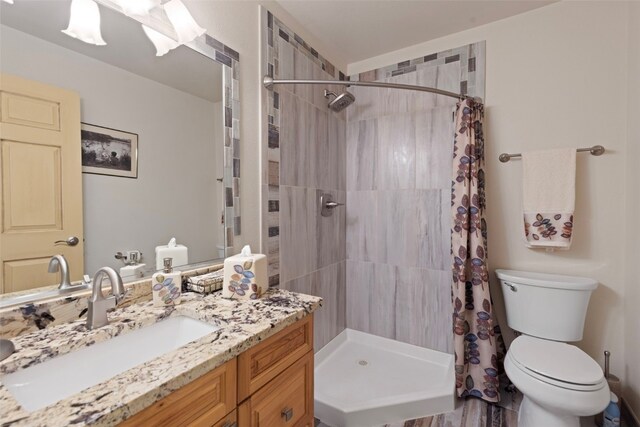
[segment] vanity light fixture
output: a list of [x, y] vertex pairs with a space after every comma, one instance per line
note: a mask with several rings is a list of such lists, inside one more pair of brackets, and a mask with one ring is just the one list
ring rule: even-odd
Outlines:
[[87, 43], [100, 46], [106, 44], [101, 35], [100, 24], [100, 12], [97, 4], [92, 0], [72, 0], [70, 12], [70, 18], [68, 28], [61, 32]]
[[161, 0], [114, 0], [122, 10], [124, 14], [131, 17], [134, 16], [148, 16], [151, 10], [161, 4]]
[[179, 43], [182, 44], [189, 43], [206, 32], [206, 30], [198, 25], [181, 0], [171, 0], [163, 6], [167, 16], [177, 34]]
[[14, 0], [1, 0], [9, 4], [14, 4]]
[[156, 56], [162, 56], [179, 46], [180, 46], [180, 43], [153, 29], [143, 24], [142, 27], [145, 33], [149, 39], [154, 45], [157, 51]]

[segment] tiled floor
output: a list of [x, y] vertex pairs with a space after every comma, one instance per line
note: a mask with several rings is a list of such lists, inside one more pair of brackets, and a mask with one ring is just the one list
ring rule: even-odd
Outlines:
[[452, 412], [404, 422], [389, 424], [385, 427], [517, 427], [517, 412], [513, 410], [490, 404], [479, 399], [471, 398], [464, 401], [459, 401], [456, 409]]
[[[458, 400], [455, 410], [452, 412], [414, 420], [388, 424], [384, 427], [517, 427], [518, 411], [522, 396], [520, 393], [509, 394], [503, 393], [502, 400], [499, 405], [490, 404], [479, 399], [471, 398], [464, 400]], [[581, 427], [596, 427], [592, 417], [581, 418]], [[316, 420], [316, 427], [328, 427], [321, 423]]]
[[[458, 406], [454, 412], [420, 419], [397, 423], [389, 424], [384, 427], [517, 427], [517, 411], [512, 410], [489, 404], [478, 399], [470, 399]], [[597, 427], [592, 417], [582, 417], [580, 427]], [[628, 425], [623, 422], [622, 427]]]
[[[520, 394], [503, 396], [501, 406], [490, 404], [479, 399], [474, 398], [470, 398], [466, 400], [458, 400], [454, 411], [449, 413], [436, 415], [424, 418], [396, 423], [388, 424], [384, 427], [517, 427], [517, 409], [520, 403]], [[327, 427], [325, 424], [321, 423], [316, 420], [316, 427]]]

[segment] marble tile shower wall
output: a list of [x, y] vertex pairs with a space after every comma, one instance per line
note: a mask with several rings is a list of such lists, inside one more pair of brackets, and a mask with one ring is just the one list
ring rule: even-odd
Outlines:
[[[266, 202], [266, 213], [263, 217], [269, 265], [270, 285], [319, 296], [324, 299], [323, 308], [315, 314], [315, 347], [317, 351], [344, 329], [346, 324], [346, 210], [338, 207], [331, 217], [321, 217], [319, 200], [322, 193], [330, 193], [337, 202], [346, 203], [346, 118], [344, 113], [337, 114], [329, 110], [323, 94], [325, 88], [336, 92], [340, 88], [305, 85], [277, 86], [269, 96], [266, 108], [269, 130], [263, 163], [267, 185], [263, 187], [263, 198]], [[335, 67], [270, 13], [266, 12], [264, 29], [268, 52], [266, 66], [269, 74], [280, 79], [314, 79], [333, 80], [344, 77]]]
[[[441, 351], [452, 352], [450, 269], [450, 209], [454, 99], [421, 92], [353, 87], [352, 91], [358, 101], [347, 110], [347, 318], [347, 327]], [[484, 97], [484, 42], [403, 62], [351, 77], [350, 80], [365, 80], [427, 86]]]

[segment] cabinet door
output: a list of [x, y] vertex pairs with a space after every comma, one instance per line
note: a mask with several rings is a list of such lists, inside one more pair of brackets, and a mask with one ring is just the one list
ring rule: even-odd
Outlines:
[[284, 329], [268, 339], [243, 353], [238, 356], [238, 402], [242, 401], [265, 385], [301, 357], [313, 349], [313, 315], [309, 315]]
[[188, 425], [188, 427], [238, 427], [237, 420], [237, 411], [235, 408], [231, 413], [227, 414], [224, 418], [219, 421], [213, 424], [208, 417], [201, 417], [196, 420]]
[[266, 385], [255, 393], [240, 406], [238, 415], [240, 427], [310, 427], [314, 426], [313, 407], [313, 352], [311, 351], [304, 356]]
[[214, 426], [236, 407], [236, 392], [237, 364], [235, 358], [179, 389], [123, 422], [120, 426]]

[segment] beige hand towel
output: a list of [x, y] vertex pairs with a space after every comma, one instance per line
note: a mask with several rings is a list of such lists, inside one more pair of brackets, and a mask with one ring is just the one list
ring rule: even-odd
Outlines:
[[523, 164], [523, 205], [525, 240], [528, 247], [537, 248], [549, 248], [568, 249], [571, 243], [575, 202], [576, 148], [567, 148], [526, 152], [522, 154]]

